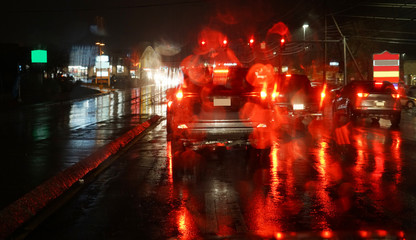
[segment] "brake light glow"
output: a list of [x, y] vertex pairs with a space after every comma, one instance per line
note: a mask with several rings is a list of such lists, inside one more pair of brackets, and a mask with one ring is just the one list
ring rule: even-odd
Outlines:
[[274, 85], [273, 92], [271, 96], [272, 97], [272, 101], [275, 101], [278, 96], [279, 96], [279, 92], [277, 92], [277, 84], [275, 83]]
[[225, 47], [228, 45], [228, 40], [226, 39], [224, 39], [222, 43], [224, 48]]
[[265, 128], [268, 126], [266, 124], [262, 123], [261, 123], [257, 125], [257, 128]]
[[168, 107], [169, 109], [173, 103], [172, 101], [169, 101], [167, 105]]
[[325, 98], [326, 94], [326, 89], [327, 85], [325, 83], [323, 86], [323, 89], [321, 93], [321, 97], [320, 104], [319, 108], [321, 109], [323, 105], [323, 102]]
[[181, 124], [176, 127], [179, 129], [188, 129], [188, 126], [185, 124]]
[[375, 82], [376, 87], [377, 86], [379, 86], [383, 85], [383, 82]]
[[392, 94], [392, 97], [396, 99], [399, 99], [400, 98], [400, 94]]
[[267, 96], [267, 92], [264, 90], [262, 90], [260, 94], [262, 100], [265, 100]]
[[292, 75], [290, 74], [286, 74], [286, 77], [290, 78]]
[[176, 93], [176, 97], [179, 101], [180, 100], [183, 98], [183, 93], [181, 89]]
[[368, 93], [359, 92], [358, 94], [357, 92], [357, 96], [361, 98], [366, 97], [370, 94]]
[[227, 69], [214, 69], [214, 73], [217, 74], [228, 74], [229, 70]]

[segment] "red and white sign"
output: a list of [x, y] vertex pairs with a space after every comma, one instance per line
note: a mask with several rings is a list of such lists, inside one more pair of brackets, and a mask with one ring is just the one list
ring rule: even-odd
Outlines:
[[397, 83], [399, 82], [400, 74], [400, 54], [393, 54], [387, 51], [382, 52], [384, 53], [378, 54], [373, 54], [373, 77], [374, 81], [388, 81], [393, 83]]

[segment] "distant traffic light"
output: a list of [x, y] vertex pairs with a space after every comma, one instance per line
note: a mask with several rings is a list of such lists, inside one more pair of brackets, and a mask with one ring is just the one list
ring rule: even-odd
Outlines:
[[286, 40], [283, 36], [280, 40], [280, 49], [283, 50], [285, 48]]
[[255, 46], [254, 45], [254, 41], [255, 43], [254, 37], [251, 37], [249, 40], [248, 46], [249, 45], [251, 47]]
[[224, 39], [222, 43], [223, 48], [224, 47], [227, 47], [228, 45], [228, 40], [226, 39]]

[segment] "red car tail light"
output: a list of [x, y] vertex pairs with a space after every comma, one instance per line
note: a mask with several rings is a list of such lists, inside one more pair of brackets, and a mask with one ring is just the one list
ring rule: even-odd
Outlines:
[[396, 99], [399, 99], [400, 98], [400, 94], [392, 94], [392, 97]]
[[368, 97], [369, 93], [366, 93], [361, 92], [357, 93], [357, 96], [361, 98], [363, 98]]
[[275, 101], [279, 96], [279, 92], [273, 92], [272, 95], [272, 100]]
[[260, 92], [260, 96], [262, 100], [265, 100], [267, 97], [267, 91], [263, 90]]
[[321, 109], [323, 105], [323, 102], [325, 98], [326, 94], [326, 84], [324, 84], [323, 87], [323, 89], [321, 93], [320, 105], [319, 108]]
[[176, 94], [176, 98], [179, 100], [181, 100], [183, 97], [183, 93], [181, 89], [180, 88]]
[[273, 90], [271, 97], [273, 102], [274, 101], [275, 101], [278, 96], [279, 96], [279, 92], [277, 92], [277, 85], [275, 82]]

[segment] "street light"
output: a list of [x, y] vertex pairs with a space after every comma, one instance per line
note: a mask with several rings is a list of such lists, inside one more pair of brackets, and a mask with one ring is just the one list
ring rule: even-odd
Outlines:
[[[95, 45], [97, 45], [99, 48], [99, 68], [97, 72], [95, 80], [96, 84], [98, 84], [98, 77], [100, 77], [101, 79], [102, 75], [101, 62], [102, 61], [101, 56], [103, 52], [102, 51], [102, 47], [106, 46], [105, 45], [105, 44], [100, 42], [96, 42]], [[101, 76], [98, 76], [99, 75]]]
[[102, 51], [101, 47], [102, 47], [106, 46], [104, 45], [106, 44], [99, 42], [94, 43], [98, 46], [99, 46], [99, 54], [101, 57]]
[[309, 26], [309, 25], [305, 23], [302, 27], [303, 27], [303, 39], [305, 42], [305, 36], [306, 30]]
[[302, 27], [303, 27], [303, 34], [304, 48], [306, 50], [305, 42], [306, 38], [305, 36], [306, 34], [306, 30], [309, 26], [309, 25], [305, 23]]

